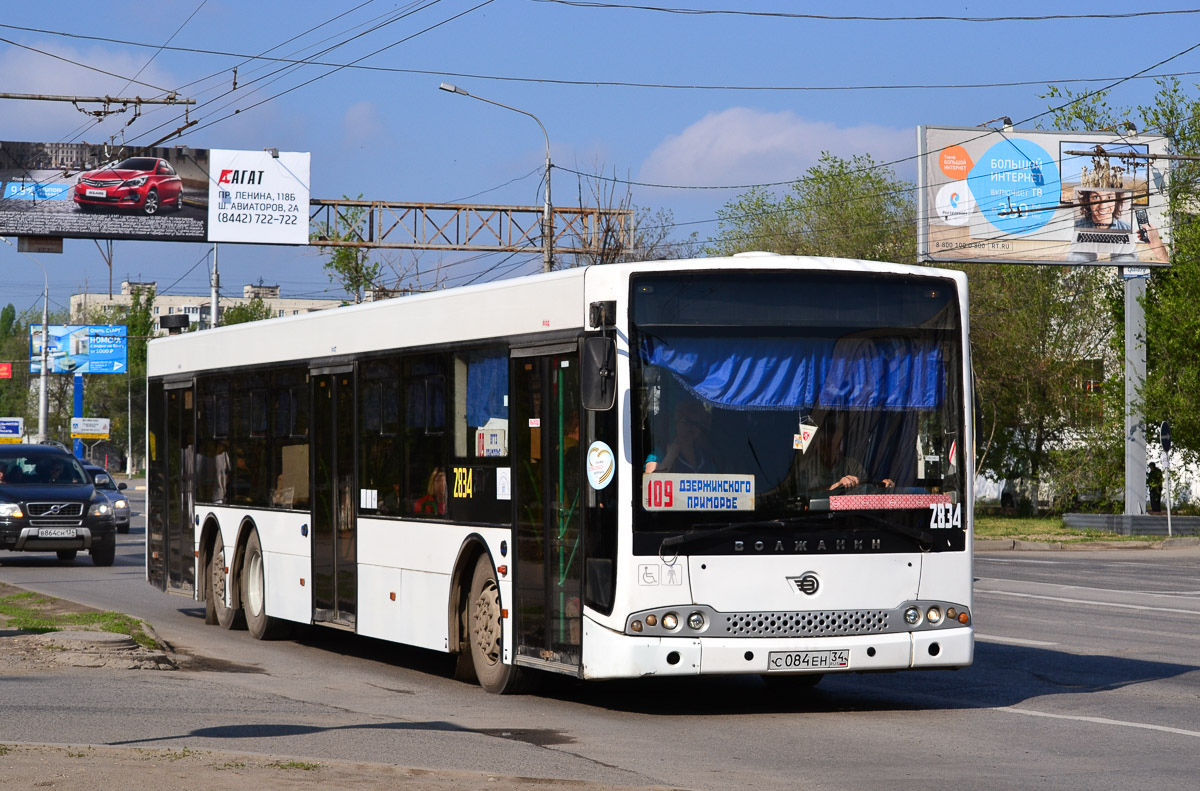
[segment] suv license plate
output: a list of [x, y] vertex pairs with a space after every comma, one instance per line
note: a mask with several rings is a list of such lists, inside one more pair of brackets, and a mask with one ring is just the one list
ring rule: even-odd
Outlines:
[[790, 672], [840, 668], [846, 668], [850, 666], [848, 649], [840, 650], [778, 652], [769, 652], [767, 672]]
[[77, 538], [77, 532], [75, 528], [40, 528], [38, 531], [38, 538]]

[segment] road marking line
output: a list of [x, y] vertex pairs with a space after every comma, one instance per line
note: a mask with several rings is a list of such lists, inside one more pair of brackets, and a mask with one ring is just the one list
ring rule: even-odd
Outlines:
[[1200, 611], [1152, 606], [1147, 606], [1099, 601], [1100, 600], [1084, 600], [1050, 596], [991, 590], [975, 590], [976, 595], [985, 594], [1061, 602], [1062, 603], [1080, 604], [1122, 609], [1191, 615], [1195, 616], [1200, 615]]
[[1196, 738], [1200, 738], [1200, 732], [1172, 727], [1086, 716], [1055, 714], [1011, 707], [998, 707], [996, 710], [1043, 718], [1069, 720], [1094, 724], [1109, 725], [1157, 731]]
[[1013, 644], [1040, 647], [1056, 646], [1058, 643], [1019, 638], [995, 636], [993, 635], [983, 635], [976, 632], [975, 639], [979, 641], [1006, 644]]

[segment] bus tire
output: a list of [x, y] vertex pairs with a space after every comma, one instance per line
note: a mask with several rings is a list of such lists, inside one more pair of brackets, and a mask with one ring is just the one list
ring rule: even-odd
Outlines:
[[467, 625], [467, 637], [471, 661], [477, 681], [486, 691], [496, 694], [513, 694], [525, 691], [528, 686], [529, 671], [516, 665], [504, 664], [502, 653], [502, 637], [503, 633], [498, 582], [490, 559], [486, 554], [480, 556], [476, 563], [465, 608], [464, 619]]
[[214, 541], [214, 546], [210, 552], [206, 577], [206, 623], [219, 625], [226, 630], [245, 627], [245, 620], [240, 607], [227, 605], [226, 598], [229, 576], [226, 572], [225, 552], [223, 546], [219, 549]]
[[273, 640], [285, 638], [289, 630], [287, 622], [265, 614], [266, 587], [264, 562], [261, 545], [257, 532], [253, 531], [249, 536], [242, 565], [241, 582], [241, 601], [247, 627], [253, 638], [261, 640]]
[[115, 559], [115, 553], [116, 545], [114, 536], [111, 542], [104, 544], [93, 544], [92, 548], [89, 550], [94, 566], [101, 567], [113, 566]]

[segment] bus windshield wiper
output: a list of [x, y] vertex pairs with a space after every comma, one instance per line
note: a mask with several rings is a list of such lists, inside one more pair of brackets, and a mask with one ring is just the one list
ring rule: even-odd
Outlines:
[[[801, 516], [774, 519], [726, 523], [708, 523], [695, 525], [692, 529], [682, 534], [665, 538], [660, 545], [660, 554], [666, 554], [666, 550], [675, 549], [700, 539], [720, 536], [746, 529], [780, 529], [811, 521], [827, 519], [825, 515], [808, 514]], [[933, 536], [926, 531], [901, 524], [894, 523], [869, 513], [857, 512], [855, 516], [869, 521], [890, 532], [910, 538], [918, 542], [923, 550], [933, 545]]]
[[856, 516], [875, 523], [880, 527], [890, 532], [911, 538], [918, 541], [924, 551], [933, 546], [933, 536], [926, 531], [902, 524], [895, 523], [869, 513], [855, 512]]
[[826, 517], [813, 515], [804, 515], [795, 517], [728, 523], [711, 523], [697, 524], [690, 530], [682, 534], [665, 538], [660, 545], [660, 554], [665, 554], [663, 550], [679, 547], [701, 538], [707, 538], [724, 535], [748, 528], [767, 529], [778, 529], [809, 521], [822, 519]]

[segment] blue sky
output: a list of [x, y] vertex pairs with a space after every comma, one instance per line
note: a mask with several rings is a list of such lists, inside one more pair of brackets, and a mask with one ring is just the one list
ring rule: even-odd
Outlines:
[[[550, 135], [555, 205], [578, 205], [578, 171], [689, 189], [631, 186], [635, 205], [672, 210], [681, 236], [696, 231], [701, 239], [717, 231], [716, 211], [743, 190], [706, 187], [780, 182], [800, 176], [826, 150], [845, 157], [866, 152], [914, 180], [917, 125], [973, 126], [1006, 115], [1025, 128], [1047, 109], [1046, 81], [1072, 79], [1075, 92], [1103, 86], [1093, 79], [1126, 77], [1197, 44], [1200, 14], [1006, 21], [810, 19], [777, 14], [982, 17], [1088, 13], [1117, 15], [1180, 9], [1179, 4], [922, 2], [787, 3], [782, 0], [674, 0], [671, 8], [762, 13], [688, 14], [552, 0], [427, 0], [423, 2], [174, 0], [157, 4], [58, 0], [52, 4], [6, 3], [0, 36], [0, 84], [9, 93], [152, 96], [167, 88], [197, 100], [196, 126], [176, 142], [199, 148], [311, 151], [311, 196], [332, 200], [347, 195], [379, 200], [540, 205], [544, 138], [530, 118], [437, 89], [442, 80], [537, 115]], [[0, 140], [95, 142], [122, 135], [129, 143], [149, 143], [183, 122], [179, 110], [148, 110], [127, 126], [128, 114], [96, 124], [67, 104], [0, 99]], [[341, 296], [312, 249], [222, 244], [220, 262], [223, 292], [238, 294], [246, 282], [279, 283], [285, 296]], [[208, 293], [208, 248], [200, 244], [117, 241], [113, 279], [152, 279], [176, 293]], [[64, 255], [38, 255], [50, 275], [52, 305], [65, 306], [71, 292], [106, 290], [109, 271], [92, 241], [66, 240]], [[0, 245], [0, 303], [40, 307], [42, 272], [7, 245]], [[539, 271], [540, 257], [494, 255], [443, 270], [448, 282]], [[275, 46], [272, 55], [373, 68], [306, 65], [267, 78], [280, 64], [244, 60]], [[1149, 101], [1154, 83], [1134, 79], [1115, 89], [1110, 105]], [[1150, 73], [1200, 72], [1200, 49]], [[425, 252], [415, 262], [426, 275], [440, 263], [438, 253]], [[414, 258], [390, 255], [391, 271], [412, 271]], [[238, 90], [231, 93], [233, 67], [238, 64]], [[861, 90], [858, 86], [931, 86]], [[953, 88], [948, 86], [1029, 83], [991, 87]], [[166, 43], [189, 52], [154, 49]], [[742, 86], [716, 89], [665, 86]]]

